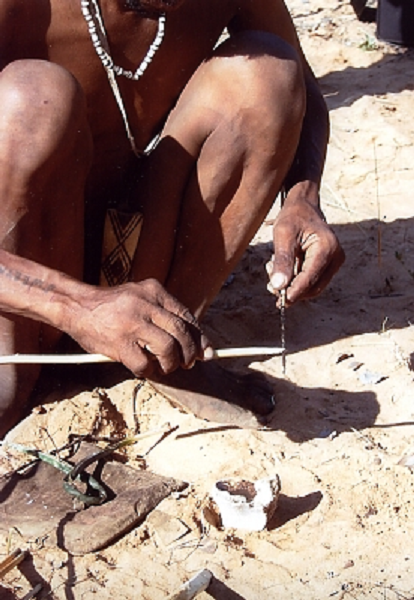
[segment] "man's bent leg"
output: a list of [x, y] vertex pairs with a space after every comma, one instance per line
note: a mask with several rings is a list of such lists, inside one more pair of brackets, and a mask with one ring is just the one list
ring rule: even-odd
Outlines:
[[[217, 56], [204, 66], [206, 82], [218, 72], [213, 108], [209, 106], [209, 130], [198, 157], [196, 169], [189, 181], [181, 214], [174, 259], [167, 280], [167, 288], [198, 316], [202, 316], [237, 263], [274, 202], [294, 157], [300, 134], [305, 105], [305, 94], [301, 70], [295, 55], [285, 43], [271, 35], [253, 33], [241, 35], [238, 43], [230, 40], [223, 45]], [[198, 97], [195, 80], [191, 90], [196, 104]], [[236, 52], [236, 57], [227, 58], [231, 52]]]
[[241, 256], [275, 199], [293, 159], [299, 138], [305, 105], [305, 94], [301, 68], [294, 50], [274, 35], [256, 32], [246, 32], [224, 42], [209, 60], [200, 67], [187, 86], [167, 122], [160, 143], [149, 159], [144, 181], [144, 224], [133, 267], [133, 280], [156, 277], [198, 317], [202, 315]]
[[[167, 123], [150, 168], [152, 185], [149, 189], [151, 201], [147, 206], [142, 236], [135, 263], [135, 277], [155, 276], [165, 281], [166, 288], [196, 314], [201, 317], [238, 261], [276, 198], [293, 159], [299, 139], [305, 106], [305, 97], [301, 68], [293, 49], [271, 34], [245, 33], [229, 40], [219, 47], [212, 58], [200, 67], [188, 85]], [[222, 409], [211, 398], [219, 398], [262, 414], [268, 413], [273, 405], [267, 386], [258, 385], [257, 378], [239, 379], [226, 374], [214, 364], [203, 363], [188, 372], [178, 372], [158, 380], [157, 387], [171, 398], [176, 397], [189, 408], [201, 416], [220, 421], [240, 420], [239, 409]], [[156, 239], [156, 260], [150, 264], [145, 259], [145, 254], [153, 254]]]
[[[91, 144], [82, 92], [73, 77], [60, 67], [43, 61], [32, 60], [12, 62], [0, 74], [0, 218], [0, 247], [6, 251], [61, 271], [78, 278], [82, 278], [83, 260], [83, 189], [90, 162]], [[62, 333], [24, 317], [2, 313], [0, 317], [0, 354], [23, 353], [36, 353], [50, 350]], [[38, 366], [0, 366], [0, 437], [21, 418], [22, 412], [39, 374]]]

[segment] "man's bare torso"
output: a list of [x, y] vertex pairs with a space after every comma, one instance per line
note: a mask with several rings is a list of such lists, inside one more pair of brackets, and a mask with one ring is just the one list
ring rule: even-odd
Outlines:
[[[104, 70], [91, 41], [79, 0], [0, 0], [0, 67], [16, 59], [35, 58], [49, 60], [67, 68], [81, 84], [87, 99], [89, 121], [95, 144], [94, 172], [101, 178], [121, 170], [130, 156], [131, 151], [122, 120]], [[196, 68], [212, 50], [226, 26], [273, 30], [278, 26], [269, 15], [269, 6], [278, 7], [280, 0], [186, 0], [179, 8], [167, 15], [165, 38], [150, 67], [138, 83], [119, 77], [118, 81], [130, 123], [139, 149], [143, 150], [161, 126], [183, 88]], [[135, 70], [145, 55], [157, 31], [157, 20], [144, 18], [132, 10], [125, 10], [122, 0], [99, 0], [114, 62], [124, 68]], [[282, 9], [280, 23], [281, 29], [285, 16]], [[285, 30], [284, 35], [290, 38], [292, 33]]]
[[[102, 169], [95, 163], [98, 171], [108, 173], [111, 164], [119, 168], [130, 153], [129, 142], [104, 69], [95, 52], [81, 9], [80, 0], [32, 0], [4, 0], [0, 9], [0, 58], [2, 66], [15, 59], [34, 58], [49, 60], [67, 68], [81, 84], [87, 98], [89, 121], [95, 144], [95, 160], [102, 164]], [[223, 29], [234, 13], [235, 0], [187, 0], [186, 4], [175, 13], [170, 13], [167, 18], [165, 38], [150, 67], [140, 82], [132, 82], [121, 77], [118, 81], [130, 123], [139, 149], [143, 150], [162, 124], [182, 89], [195, 69], [211, 50]], [[145, 55], [157, 31], [157, 21], [143, 18], [132, 11], [120, 11], [115, 0], [101, 0], [101, 8], [114, 61], [125, 68], [135, 70]]]

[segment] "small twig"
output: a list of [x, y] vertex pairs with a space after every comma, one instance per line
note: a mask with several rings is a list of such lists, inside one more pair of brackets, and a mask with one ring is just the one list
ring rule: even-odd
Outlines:
[[378, 169], [376, 148], [375, 139], [373, 139], [374, 163], [374, 169], [376, 190], [376, 194], [377, 216], [378, 220], [377, 239], [377, 255], [378, 265], [381, 270], [382, 245], [382, 230], [381, 209], [379, 191], [379, 180]]
[[373, 448], [375, 447], [379, 450], [385, 452], [384, 448], [382, 448], [380, 444], [369, 437], [364, 435], [359, 431], [355, 428], [351, 426], [350, 430], [354, 433], [362, 440], [366, 443]]
[[282, 368], [283, 376], [286, 377], [286, 288], [281, 290], [281, 304], [280, 308], [281, 326], [281, 342], [283, 350], [282, 357]]
[[[322, 186], [328, 191], [335, 202], [335, 204], [331, 205], [344, 211], [349, 215], [354, 215], [361, 218], [361, 214], [357, 211], [350, 209], [345, 200], [341, 197], [334, 190], [329, 184], [326, 183]], [[364, 234], [365, 232], [362, 227], [359, 223], [354, 223]], [[325, 199], [324, 204], [327, 204], [327, 201]]]
[[[76, 354], [68, 355], [26, 354], [16, 354], [12, 355], [6, 355], [0, 356], [0, 364], [79, 364], [98, 363], [115, 362], [114, 360], [101, 354]], [[247, 357], [252, 356], [283, 355], [285, 348], [277, 347], [246, 347], [244, 348], [228, 348], [215, 350], [213, 358], [217, 359], [224, 358]]]
[[59, 459], [59, 451], [53, 438], [46, 427], [41, 427], [40, 429], [44, 431], [51, 442], [54, 448], [54, 452], [58, 457]]
[[359, 431], [355, 428], [351, 426], [350, 429], [352, 432], [356, 434], [359, 438], [368, 443], [372, 445], [374, 445], [373, 441], [368, 437], [364, 435]]
[[16, 549], [3, 560], [0, 564], [0, 578], [2, 577], [18, 565], [25, 559], [27, 555], [27, 551], [23, 551], [20, 549]]
[[136, 386], [134, 388], [132, 398], [132, 406], [134, 425], [134, 434], [136, 435], [140, 433], [140, 425], [138, 417], [137, 402], [139, 393], [144, 384], [144, 380], [140, 380]]
[[146, 451], [143, 455], [144, 458], [160, 443], [168, 436], [172, 433], [176, 431], [179, 427], [178, 425], [172, 426], [168, 424], [168, 426], [162, 430], [160, 430], [160, 435], [159, 439], [154, 442]]
[[21, 599], [24, 600], [30, 600], [34, 598], [43, 588], [42, 584], [39, 583]]
[[12, 537], [12, 533], [15, 532], [22, 537], [20, 531], [15, 527], [11, 527], [9, 530], [7, 538], [7, 544], [6, 549], [7, 555], [11, 554]]

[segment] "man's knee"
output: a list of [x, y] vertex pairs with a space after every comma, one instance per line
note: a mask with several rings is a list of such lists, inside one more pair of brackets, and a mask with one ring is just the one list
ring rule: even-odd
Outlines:
[[211, 60], [214, 70], [218, 71], [218, 81], [224, 77], [228, 81], [226, 93], [235, 111], [239, 106], [246, 118], [247, 126], [252, 119], [256, 130], [261, 135], [261, 123], [267, 128], [274, 126], [276, 130], [283, 127], [301, 126], [306, 106], [305, 86], [303, 72], [299, 57], [294, 48], [276, 35], [263, 32], [247, 31], [232, 36], [217, 48]]
[[[204, 62], [196, 72], [183, 94], [166, 128], [166, 133], [175, 135], [178, 128], [183, 140], [195, 140], [210, 140], [213, 133], [218, 134], [215, 139], [223, 138], [232, 143], [233, 148], [239, 147], [271, 157], [275, 154], [275, 148], [281, 144], [296, 146], [299, 137], [306, 108], [305, 83], [301, 64], [296, 51], [287, 43], [273, 34], [262, 32], [243, 32], [229, 38], [216, 49], [210, 59]], [[187, 117], [183, 121], [181, 112]]]
[[19, 60], [7, 65], [0, 74], [0, 130], [7, 145], [0, 152], [7, 152], [20, 167], [29, 171], [46, 162], [48, 157], [55, 152], [69, 147], [79, 138], [78, 131], [84, 131], [87, 138], [86, 110], [82, 90], [73, 76], [60, 66], [42, 60]]
[[[80, 86], [74, 77], [65, 69], [51, 62], [41, 60], [32, 59], [28, 60], [18, 60], [8, 64], [0, 73], [0, 93], [3, 116], [6, 112], [10, 115], [17, 115], [22, 113], [31, 115], [34, 111], [39, 119], [46, 120], [55, 119], [60, 122], [77, 116], [84, 107], [83, 93]], [[32, 127], [37, 125], [33, 122]]]

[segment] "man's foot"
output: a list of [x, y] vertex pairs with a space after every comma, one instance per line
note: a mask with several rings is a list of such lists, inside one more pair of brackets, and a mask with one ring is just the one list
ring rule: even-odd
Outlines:
[[266, 425], [267, 417], [272, 411], [274, 407], [273, 390], [262, 374], [253, 372], [246, 375], [239, 375], [225, 369], [213, 362], [200, 362], [188, 371], [181, 369], [167, 376], [160, 376], [152, 377], [149, 381], [154, 387], [174, 405], [201, 418], [218, 423], [237, 425], [241, 427], [257, 429]]

